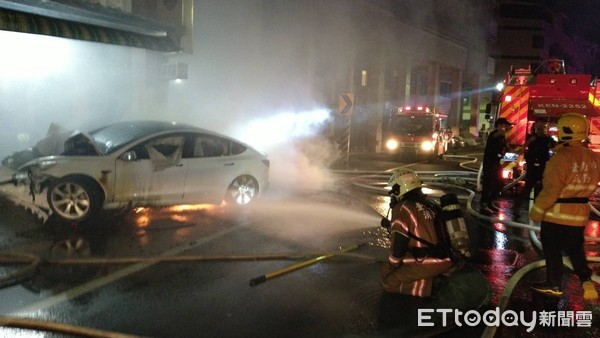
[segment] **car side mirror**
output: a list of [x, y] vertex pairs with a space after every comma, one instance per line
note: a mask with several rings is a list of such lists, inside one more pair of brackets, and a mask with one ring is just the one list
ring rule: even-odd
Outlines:
[[137, 156], [136, 152], [132, 150], [133, 151], [128, 151], [122, 154], [120, 158], [125, 161], [135, 161], [137, 160]]

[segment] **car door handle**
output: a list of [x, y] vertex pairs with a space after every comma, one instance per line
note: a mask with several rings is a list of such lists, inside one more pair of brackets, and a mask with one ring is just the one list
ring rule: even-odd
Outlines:
[[177, 167], [181, 167], [185, 164], [181, 163], [176, 164]]
[[223, 165], [228, 166], [232, 166], [236, 163], [226, 163]]

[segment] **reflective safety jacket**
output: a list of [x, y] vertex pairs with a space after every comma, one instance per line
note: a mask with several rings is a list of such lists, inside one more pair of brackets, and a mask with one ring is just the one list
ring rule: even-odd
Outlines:
[[543, 176], [543, 189], [536, 198], [529, 217], [536, 222], [544, 221], [571, 226], [586, 226], [589, 219], [590, 207], [586, 200], [592, 195], [600, 181], [600, 156], [596, 154], [579, 142], [559, 144], [555, 148], [555, 153], [547, 164]]
[[[392, 211], [392, 222], [390, 230], [391, 245], [387, 264], [382, 269], [382, 284], [384, 289], [389, 292], [401, 293], [421, 297], [430, 297], [433, 283], [433, 278], [447, 271], [453, 266], [449, 258], [436, 258], [427, 255], [427, 245], [409, 236], [408, 232], [433, 244], [438, 243], [435, 227], [435, 211], [428, 205], [420, 201], [404, 200], [395, 205]], [[417, 254], [418, 250], [425, 254]]]

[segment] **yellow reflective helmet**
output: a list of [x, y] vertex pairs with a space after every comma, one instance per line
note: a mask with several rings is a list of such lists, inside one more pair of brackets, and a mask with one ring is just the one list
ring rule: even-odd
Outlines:
[[581, 141], [587, 139], [589, 135], [589, 122], [586, 117], [580, 114], [576, 113], [566, 113], [560, 117], [556, 124], [558, 131], [558, 140], [562, 142], [575, 141]]
[[391, 191], [393, 192], [389, 193], [397, 198], [399, 198], [406, 193], [417, 188], [421, 188], [422, 182], [415, 172], [410, 169], [402, 168], [395, 170], [392, 174], [389, 181], [387, 186], [393, 188], [396, 184], [400, 187], [397, 192]]

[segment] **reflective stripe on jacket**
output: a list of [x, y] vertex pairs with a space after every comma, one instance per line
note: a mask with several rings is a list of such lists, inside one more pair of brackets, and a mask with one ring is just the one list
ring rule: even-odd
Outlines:
[[561, 203], [556, 201], [560, 198], [589, 198], [594, 192], [600, 179], [600, 156], [584, 146], [579, 141], [571, 144], [560, 144], [556, 147], [554, 156], [548, 161], [543, 176], [543, 189], [536, 198], [529, 217], [534, 221], [543, 221], [572, 226], [584, 226], [588, 224], [590, 208], [588, 203]]
[[[395, 266], [402, 262], [410, 248], [425, 248], [427, 245], [408, 236], [409, 231], [416, 236], [435, 245], [438, 241], [435, 230], [435, 213], [429, 206], [417, 201], [404, 200], [396, 205], [392, 210], [392, 220], [390, 235], [392, 242], [390, 248], [389, 259], [389, 263]], [[409, 241], [405, 247], [399, 246], [398, 236], [408, 237]], [[427, 263], [431, 263], [428, 259]], [[437, 259], [435, 262], [441, 261]]]

